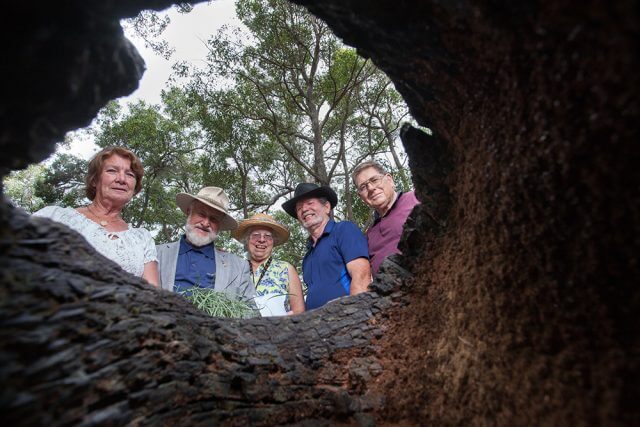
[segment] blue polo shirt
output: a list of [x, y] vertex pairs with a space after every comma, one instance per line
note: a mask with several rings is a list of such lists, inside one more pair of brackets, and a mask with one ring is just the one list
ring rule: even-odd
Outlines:
[[181, 239], [178, 254], [174, 287], [174, 292], [183, 292], [194, 286], [213, 289], [215, 285], [215, 277], [216, 269], [214, 244], [207, 245], [203, 247], [197, 247], [193, 246], [187, 241], [183, 235]]
[[367, 240], [361, 231], [354, 223], [347, 221], [336, 222], [329, 220], [315, 246], [311, 238], [307, 242], [307, 251], [302, 263], [303, 278], [308, 287], [308, 292], [305, 304], [307, 309], [314, 309], [322, 306], [329, 301], [349, 294], [351, 278], [346, 269], [346, 264], [355, 259], [361, 257], [368, 259], [368, 251]]

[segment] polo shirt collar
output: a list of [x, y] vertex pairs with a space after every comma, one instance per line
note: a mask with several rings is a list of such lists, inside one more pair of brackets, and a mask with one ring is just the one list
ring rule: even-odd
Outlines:
[[[321, 235], [318, 239], [319, 242], [325, 235], [329, 235], [335, 226], [335, 222], [331, 219], [329, 219]], [[311, 237], [308, 237], [307, 242], [307, 250], [309, 250], [314, 247], [313, 246], [313, 241]]]
[[[398, 202], [403, 194], [403, 192], [397, 192], [397, 196], [395, 200], [390, 208], [386, 213], [385, 216], [389, 215], [394, 208], [395, 208], [398, 203]], [[382, 217], [379, 215], [377, 211], [374, 211], [374, 220], [373, 224], [375, 224], [380, 221]]]
[[186, 240], [186, 236], [184, 234], [180, 240], [179, 252], [177, 254], [182, 255], [190, 251], [196, 251], [200, 252], [210, 259], [215, 259], [214, 243], [212, 243], [203, 247], [196, 247], [192, 245]]

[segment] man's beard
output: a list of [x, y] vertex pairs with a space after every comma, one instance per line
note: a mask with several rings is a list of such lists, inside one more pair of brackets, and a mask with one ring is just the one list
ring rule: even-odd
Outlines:
[[185, 229], [186, 238], [188, 242], [197, 247], [205, 246], [210, 244], [216, 239], [217, 235], [212, 229], [207, 235], [203, 236], [196, 230], [196, 227], [192, 226], [187, 222]]
[[323, 222], [324, 218], [320, 215], [316, 213], [316, 216], [313, 217], [306, 222], [302, 220], [302, 226], [307, 230], [313, 229], [320, 225]]

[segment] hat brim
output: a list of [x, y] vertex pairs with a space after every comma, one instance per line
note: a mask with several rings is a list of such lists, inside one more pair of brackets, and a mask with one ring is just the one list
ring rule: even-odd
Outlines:
[[322, 197], [326, 198], [329, 202], [332, 209], [337, 205], [337, 194], [330, 187], [326, 186], [321, 186], [305, 193], [299, 195], [283, 203], [282, 206], [283, 210], [292, 217], [297, 219], [296, 210], [296, 203], [301, 200], [312, 198], [317, 198]]
[[252, 227], [261, 227], [270, 229], [276, 235], [276, 239], [274, 239], [274, 246], [278, 246], [285, 243], [289, 238], [289, 230], [277, 223], [269, 221], [257, 219], [247, 219], [240, 222], [238, 228], [231, 232], [232, 237], [241, 242], [244, 243], [245, 233]]
[[228, 231], [237, 229], [238, 225], [238, 222], [226, 212], [219, 207], [205, 199], [200, 198], [187, 193], [178, 193], [176, 196], [176, 205], [188, 216], [188, 210], [192, 202], [196, 200], [210, 207], [221, 214], [221, 218], [218, 218], [219, 226], [219, 231]]

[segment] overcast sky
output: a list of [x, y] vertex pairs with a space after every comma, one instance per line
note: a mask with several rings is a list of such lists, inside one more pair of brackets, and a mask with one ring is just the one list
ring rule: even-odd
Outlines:
[[[173, 7], [161, 13], [168, 14], [171, 20], [162, 36], [175, 51], [168, 61], [146, 47], [141, 39], [137, 38], [134, 32], [125, 28], [125, 33], [131, 42], [135, 45], [146, 64], [146, 70], [137, 90], [129, 96], [118, 99], [123, 104], [142, 99], [149, 103], [160, 104], [160, 92], [166, 85], [172, 71], [171, 67], [173, 63], [180, 61], [188, 61], [196, 64], [205, 59], [207, 51], [204, 42], [224, 24], [239, 23], [235, 15], [235, 0], [217, 0], [212, 2], [195, 5], [193, 10], [187, 14], [179, 14]], [[72, 144], [71, 149], [65, 151], [89, 159], [98, 149], [89, 139]]]
[[140, 83], [140, 88], [128, 97], [121, 99], [128, 101], [143, 99], [151, 103], [160, 103], [160, 93], [171, 73], [171, 65], [176, 62], [184, 60], [195, 63], [203, 61], [207, 53], [204, 42], [225, 23], [236, 23], [234, 0], [217, 0], [212, 2], [195, 5], [193, 11], [187, 14], [179, 14], [172, 8], [162, 13], [169, 15], [171, 22], [163, 33], [163, 37], [175, 51], [170, 59], [166, 60], [144, 46], [144, 42], [136, 37], [134, 33], [125, 28], [125, 34], [134, 44], [145, 61], [147, 69]]

